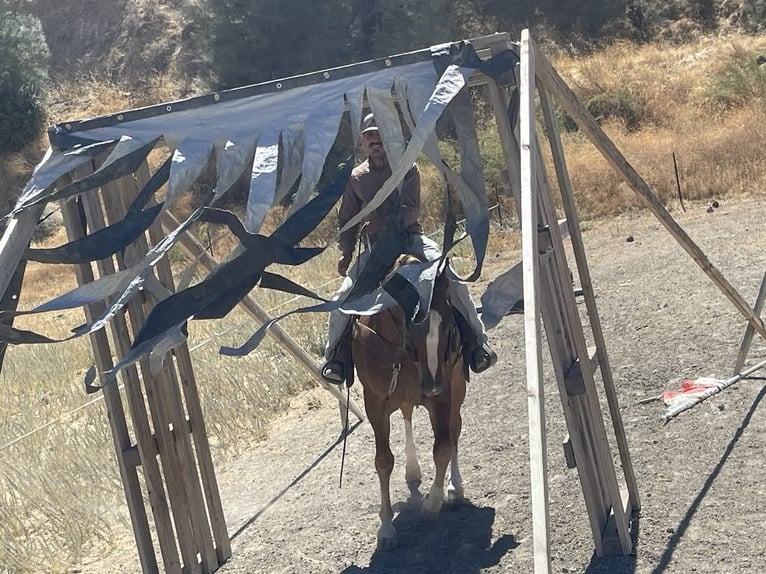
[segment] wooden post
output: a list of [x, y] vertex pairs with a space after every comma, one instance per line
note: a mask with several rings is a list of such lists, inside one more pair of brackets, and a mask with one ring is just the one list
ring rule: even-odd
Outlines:
[[[150, 529], [139, 482], [136, 467], [128, 462], [127, 455], [132, 447], [122, 402], [117, 384], [102, 387], [118, 463], [125, 493], [142, 571], [146, 573], [158, 573], [159, 569], [153, 547]], [[85, 237], [87, 230], [87, 226], [78, 207], [76, 200], [69, 200], [62, 203], [62, 213], [67, 234], [70, 241]], [[95, 362], [100, 374], [113, 368], [112, 356], [106, 333], [102, 330], [90, 335]], [[79, 285], [95, 280], [90, 264], [75, 265], [75, 271]], [[100, 315], [105, 308], [102, 303], [89, 305], [85, 310], [86, 318], [90, 322]], [[127, 388], [131, 387], [131, 381], [123, 379]], [[134, 415], [133, 420], [135, 426], [136, 420]], [[80, 175], [85, 175], [80, 169]], [[150, 476], [147, 483], [152, 480]]]
[[539, 266], [537, 232], [537, 219], [536, 159], [533, 149], [535, 137], [534, 110], [535, 79], [533, 54], [530, 48], [529, 31], [522, 32], [521, 50], [522, 54], [521, 83], [521, 208], [525, 337], [525, 349], [529, 421], [530, 467], [535, 574], [548, 574], [551, 570], [547, 468], [544, 393], [541, 346], [541, 318], [538, 287], [539, 283]]
[[[163, 557], [163, 571], [174, 573], [212, 573], [232, 554], [230, 546], [197, 393], [187, 349], [183, 346], [175, 350], [180, 376], [176, 374], [176, 363], [167, 357], [162, 371], [156, 376], [152, 374], [148, 360], [140, 361], [141, 377], [135, 365], [125, 368], [120, 375], [124, 383], [136, 444], [132, 445], [118, 385], [114, 384], [102, 387], [142, 570], [147, 573], [160, 572], [157, 560], [137, 469], [142, 467], [159, 547]], [[92, 232], [124, 217], [128, 199], [137, 193], [140, 182], [131, 175], [103, 187], [101, 198], [94, 190], [62, 204], [64, 219], [70, 241], [84, 237], [88, 228]], [[130, 351], [131, 335], [140, 329], [151, 303], [137, 295], [128, 304], [127, 311], [117, 315], [110, 323], [115, 349], [112, 353], [105, 330], [90, 334], [98, 370], [103, 373], [113, 368], [113, 353], [120, 358]], [[99, 261], [95, 264], [101, 277], [114, 273], [117, 267], [126, 268], [121, 255]], [[82, 284], [94, 280], [93, 267], [88, 263], [75, 266], [78, 282]], [[88, 321], [95, 320], [105, 309], [104, 304], [94, 304], [85, 309]], [[173, 285], [167, 261], [157, 265], [161, 278]], [[142, 236], [137, 242], [139, 251], [147, 249], [146, 239]], [[140, 176], [148, 180], [148, 170], [145, 165]], [[180, 377], [183, 388], [183, 397], [178, 382]], [[193, 447], [190, 434], [195, 438]]]
[[598, 364], [601, 369], [602, 378], [624, 473], [633, 508], [640, 509], [639, 495], [619, 406], [616, 390], [609, 362], [589, 270], [580, 228], [580, 224], [575, 205], [562, 145], [552, 106], [546, 89], [541, 86], [539, 90], [544, 119], [553, 158], [566, 217], [575, 260], [596, 347]]
[[[184, 560], [184, 568], [202, 572], [213, 572], [232, 554], [226, 529], [197, 392], [190, 361], [185, 360], [188, 350], [184, 343], [174, 349], [173, 354], [182, 358], [177, 365], [170, 354], [166, 356], [161, 371], [153, 375], [146, 359], [141, 364], [149, 402], [153, 409], [153, 416], [170, 495], [179, 546]], [[105, 191], [105, 202], [110, 218], [116, 221], [123, 217], [131, 200], [149, 178], [149, 168], [145, 165], [137, 171], [137, 177], [125, 177], [110, 184], [111, 189]], [[144, 300], [144, 305], [136, 298], [129, 303], [131, 322], [134, 333], [139, 330], [155, 301]], [[155, 269], [169, 291], [173, 290], [172, 276], [167, 259], [158, 263]], [[146, 237], [142, 236], [133, 244], [139, 253], [145, 253], [148, 248]], [[127, 264], [118, 257], [119, 264], [123, 269]], [[179, 386], [179, 378], [183, 381], [183, 397]], [[211, 526], [216, 542], [216, 547], [211, 536]], [[189, 433], [196, 439], [193, 447]]]
[[[740, 346], [735, 364], [733, 376], [738, 376], [741, 372], [748, 355], [754, 333], [754, 329], [752, 324], [748, 323]], [[754, 307], [754, 311], [759, 317], [764, 306], [764, 301], [766, 301], [766, 272], [761, 283]]]

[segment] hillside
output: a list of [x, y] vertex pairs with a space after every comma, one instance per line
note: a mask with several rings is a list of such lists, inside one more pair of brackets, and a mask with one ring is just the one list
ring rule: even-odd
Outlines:
[[191, 23], [186, 16], [196, 1], [160, 0], [33, 0], [28, 9], [42, 21], [51, 52], [51, 71], [55, 81], [63, 83], [76, 79], [78, 75], [92, 76], [117, 82], [125, 87], [143, 85], [150, 76], [160, 74], [180, 78], [178, 67], [184, 56], [184, 38], [188, 37]]

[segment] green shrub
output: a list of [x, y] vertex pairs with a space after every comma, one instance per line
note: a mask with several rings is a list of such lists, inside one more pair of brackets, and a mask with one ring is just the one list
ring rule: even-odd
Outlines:
[[608, 119], [618, 119], [622, 120], [629, 131], [634, 131], [640, 127], [645, 114], [641, 103], [633, 96], [623, 93], [608, 93], [596, 95], [588, 100], [585, 106], [598, 122]]
[[44, 105], [42, 99], [42, 88], [47, 78], [47, 65], [49, 54], [42, 25], [36, 17], [4, 10], [0, 6], [0, 153], [19, 151], [30, 141], [37, 137], [44, 125], [46, 118]]
[[23, 79], [41, 87], [48, 78], [48, 62], [50, 55], [42, 25], [36, 17], [26, 14], [15, 13], [4, 9], [0, 3], [0, 75], [18, 73]]
[[0, 76], [0, 153], [7, 153], [21, 150], [31, 141], [37, 137], [43, 128], [46, 120], [45, 109], [41, 99], [40, 88], [32, 82], [26, 81], [17, 74], [8, 73]]
[[741, 12], [743, 28], [750, 32], [760, 32], [766, 29], [766, 0], [745, 0], [742, 5]]
[[[646, 119], [647, 113], [643, 103], [629, 94], [619, 92], [598, 94], [586, 100], [585, 107], [598, 122], [610, 119], [617, 119], [622, 121], [628, 131], [634, 131], [640, 128]], [[579, 130], [575, 121], [562, 109], [557, 107], [555, 111], [556, 119], [560, 129], [565, 132], [575, 132]]]
[[737, 51], [728, 64], [706, 92], [706, 102], [716, 108], [725, 109], [742, 106], [752, 101], [766, 97], [766, 56], [760, 54], [748, 53], [741, 51]]

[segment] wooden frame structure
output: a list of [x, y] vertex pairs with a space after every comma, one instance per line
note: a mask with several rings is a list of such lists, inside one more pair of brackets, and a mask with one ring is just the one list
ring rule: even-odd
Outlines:
[[[104, 385], [103, 392], [142, 571], [160, 572], [137, 468], [141, 467], [165, 572], [213, 572], [232, 555], [189, 351], [185, 342], [166, 356], [159, 372], [154, 372], [147, 359], [122, 371], [129, 418], [118, 385]], [[149, 167], [145, 163], [137, 172], [104, 186], [101, 195], [89, 194], [80, 200], [64, 202], [62, 208], [67, 235], [71, 241], [85, 236], [87, 230], [97, 230], [123, 217], [129, 204], [149, 178]], [[91, 334], [91, 342], [98, 371], [103, 374], [114, 366], [113, 356], [122, 357], [130, 350], [131, 334], [135, 335], [156, 299], [147, 289], [142, 300], [133, 298], [124, 314], [119, 315], [111, 322], [112, 348], [107, 333], [103, 330]], [[147, 237], [140, 237], [125, 254], [96, 262], [98, 276], [109, 275], [129, 265], [131, 254], [144, 254], [148, 246]], [[174, 287], [169, 261], [163, 260], [157, 265], [158, 281], [170, 292]], [[82, 285], [96, 279], [90, 263], [75, 266], [78, 283]], [[94, 304], [85, 309], [88, 320], [98, 317], [103, 308]], [[150, 242], [156, 242], [162, 234], [156, 223], [148, 232]], [[81, 168], [80, 176], [88, 175], [88, 168]]]
[[[185, 341], [165, 356], [161, 370], [155, 373], [147, 358], [121, 371], [125, 398], [117, 385], [106, 385], [102, 388], [142, 571], [146, 573], [210, 573], [216, 571], [232, 554], [189, 351]], [[136, 173], [102, 186], [100, 195], [90, 194], [62, 204], [64, 224], [70, 241], [84, 237], [88, 229], [92, 232], [121, 219], [130, 203], [150, 178], [149, 167], [145, 161]], [[158, 297], [154, 289], [146, 288], [141, 301], [133, 299], [125, 312], [111, 322], [111, 340], [103, 329], [90, 335], [97, 370], [103, 374], [129, 352], [132, 341]], [[363, 421], [364, 412], [338, 388], [322, 382], [318, 363], [277, 325], [269, 333], [310, 371], [312, 375], [338, 399], [342, 425], [345, 429], [347, 411]], [[179, 224], [167, 213], [158, 221], [123, 254], [96, 263], [99, 278], [129, 267], [132, 259], [143, 256], [151, 244], [157, 244], [163, 235], [162, 224], [175, 228]], [[186, 234], [179, 241], [182, 250], [193, 259], [199, 258], [206, 269], [213, 270], [218, 264], [191, 235]], [[157, 277], [166, 295], [174, 291], [174, 281], [168, 260], [164, 257], [157, 266]], [[239, 305], [260, 324], [271, 320], [265, 310], [252, 298], [246, 297]], [[96, 277], [90, 264], [75, 265], [78, 285], [92, 282]], [[143, 479], [156, 534], [156, 546], [153, 540], [141, 483], [137, 470], [140, 466], [143, 472]], [[92, 305], [84, 309], [89, 322], [100, 315], [104, 305]], [[82, 177], [95, 170], [95, 161], [89, 169], [81, 168], [73, 176]], [[159, 547], [163, 567], [159, 566], [155, 546]]]
[[[499, 34], [470, 41], [482, 57], [513, 49], [521, 56], [518, 70], [495, 79], [477, 73], [470, 85], [487, 87], [522, 224], [526, 346], [535, 573], [550, 573], [549, 517], [541, 334], [545, 328], [569, 436], [564, 446], [569, 466], [578, 470], [597, 555], [632, 551], [631, 517], [640, 502], [596, 304], [562, 146], [554, 119], [553, 100], [564, 109], [713, 281], [748, 320], [750, 331], [766, 336], [762, 321], [681, 229], [576, 98], [524, 30], [520, 45], [512, 44], [508, 34]], [[102, 388], [143, 572], [159, 572], [155, 547], [159, 547], [166, 572], [213, 572], [230, 556], [231, 551], [188, 348], [182, 343], [166, 355], [160, 368], [146, 359], [122, 371], [125, 397], [115, 384]], [[151, 174], [145, 161], [136, 172], [101, 187], [101, 193], [63, 202], [65, 226], [71, 241], [120, 219]], [[157, 281], [111, 322], [111, 339], [103, 329], [90, 336], [99, 373], [105, 373], [125, 354], [153, 304], [174, 287], [170, 266], [165, 259], [157, 265]], [[538, 142], [535, 109], [538, 95], [587, 313], [585, 330], [575, 302], [560, 226]], [[42, 203], [17, 214], [0, 242], [0, 293], [4, 292], [42, 208]], [[126, 267], [163, 236], [162, 227], [173, 230], [179, 226], [167, 213], [124, 253], [94, 264], [101, 277]], [[317, 362], [276, 325], [270, 333], [320, 381]], [[596, 376], [600, 374], [619, 455], [619, 468], [615, 467], [596, 385]], [[178, 242], [182, 249], [210, 271], [218, 264], [188, 234]], [[261, 323], [271, 319], [255, 301], [247, 297], [241, 303], [248, 314]], [[92, 264], [75, 267], [80, 285], [96, 278]], [[340, 400], [342, 416], [347, 406], [360, 420], [364, 415], [354, 403], [346, 405], [340, 389], [326, 386]], [[153, 541], [138, 468], [140, 466], [158, 540]], [[90, 321], [104, 309], [101, 303], [85, 309]], [[96, 159], [73, 177], [84, 177], [98, 166]], [[299, 78], [302, 83], [322, 80], [320, 73]], [[353, 74], [357, 67], [348, 66], [343, 73]], [[359, 71], [369, 71], [369, 63], [358, 66]], [[511, 94], [518, 89], [518, 105]]]
[[[736, 365], [744, 361], [750, 339], [755, 332], [766, 338], [766, 329], [759, 315], [763, 303], [765, 278], [754, 311], [672, 217], [647, 184], [627, 161], [535, 45], [527, 30], [523, 30], [520, 46], [520, 118], [519, 145], [521, 188], [522, 247], [523, 251], [528, 402], [530, 414], [530, 460], [532, 487], [535, 573], [550, 573], [549, 523], [542, 373], [540, 365], [541, 327], [539, 317], [543, 318], [570, 437], [564, 444], [568, 465], [577, 467], [589, 516], [597, 555], [618, 551], [626, 553], [632, 549], [631, 514], [640, 508], [640, 502], [594, 297], [562, 147], [554, 116], [553, 101], [569, 114], [610, 164], [642, 199], [648, 208], [749, 323]], [[555, 213], [550, 202], [550, 189], [539, 151], [534, 109], [537, 95], [541, 106], [586, 307], [593, 346], [588, 346], [574, 302], [558, 225], [553, 225]], [[593, 378], [600, 372], [617, 443], [623, 478], [617, 476], [609, 449]], [[515, 160], [513, 126], [506, 125], [499, 128], [510, 166]]]

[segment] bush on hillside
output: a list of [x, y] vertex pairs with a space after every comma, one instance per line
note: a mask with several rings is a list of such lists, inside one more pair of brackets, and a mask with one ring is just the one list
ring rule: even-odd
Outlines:
[[[600, 123], [607, 120], [618, 120], [623, 123], [627, 131], [637, 131], [647, 120], [647, 111], [644, 104], [637, 98], [629, 94], [621, 92], [614, 93], [601, 93], [588, 98], [585, 103], [586, 110]], [[559, 128], [565, 132], [575, 132], [579, 129], [575, 121], [562, 109], [557, 107], [555, 113]]]
[[33, 16], [2, 10], [0, 21], [0, 153], [19, 151], [39, 134], [45, 122], [45, 111], [41, 95], [42, 86], [47, 79], [47, 65], [49, 54], [42, 25], [38, 19]]
[[18, 73], [8, 73], [0, 76], [0, 153], [8, 153], [22, 150], [31, 141], [35, 140], [45, 125], [46, 115], [39, 88], [35, 83], [20, 77]]
[[737, 51], [721, 73], [707, 91], [707, 103], [718, 109], [727, 109], [744, 105], [754, 100], [763, 100], [766, 96], [766, 55]]

